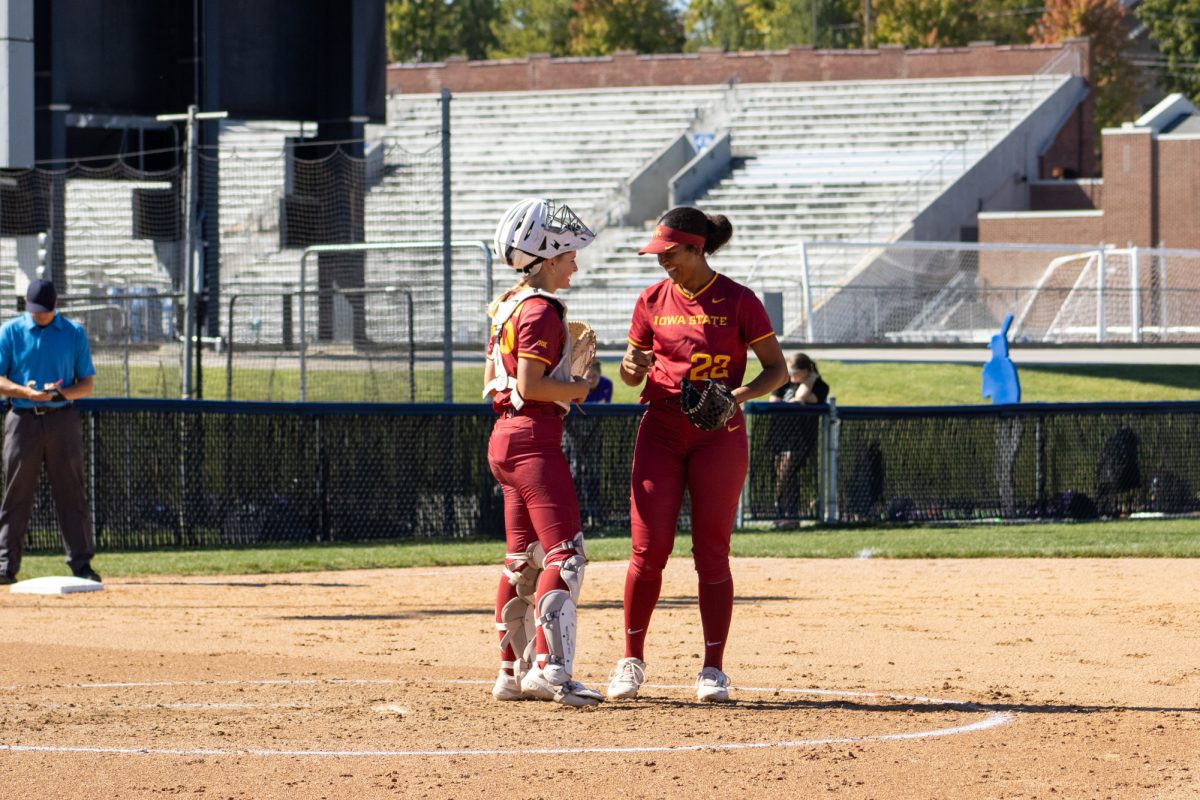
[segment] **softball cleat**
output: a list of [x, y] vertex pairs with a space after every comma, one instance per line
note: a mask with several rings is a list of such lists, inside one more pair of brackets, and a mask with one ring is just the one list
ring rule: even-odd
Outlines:
[[607, 697], [611, 700], [637, 699], [640, 686], [645, 682], [645, 664], [641, 659], [634, 657], [625, 657], [618, 661], [610, 675], [610, 682], [607, 689]]
[[492, 690], [493, 697], [498, 701], [509, 701], [522, 700], [527, 699], [523, 693], [516, 677], [508, 674], [501, 669]]
[[558, 687], [552, 699], [561, 704], [573, 707], [584, 707], [598, 705], [603, 699], [603, 695], [599, 692], [589, 688], [580, 682], [572, 680], [568, 680]]
[[558, 687], [550, 683], [542, 672], [542, 668], [535, 664], [521, 677], [521, 692], [527, 697], [533, 700], [553, 700]]
[[698, 676], [696, 683], [697, 698], [702, 702], [727, 702], [729, 698], [729, 678], [724, 672], [714, 667], [704, 667]]

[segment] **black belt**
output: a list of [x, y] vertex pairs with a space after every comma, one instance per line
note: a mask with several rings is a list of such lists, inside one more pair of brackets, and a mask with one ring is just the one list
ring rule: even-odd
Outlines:
[[565, 415], [560, 407], [555, 404], [550, 405], [533, 407], [526, 406], [519, 410], [509, 407], [502, 412], [501, 416], [506, 419], [518, 416], [535, 417], [561, 417]]
[[45, 406], [23, 407], [12, 406], [11, 410], [15, 413], [23, 415], [30, 415], [41, 416], [71, 407], [69, 404], [61, 406]]

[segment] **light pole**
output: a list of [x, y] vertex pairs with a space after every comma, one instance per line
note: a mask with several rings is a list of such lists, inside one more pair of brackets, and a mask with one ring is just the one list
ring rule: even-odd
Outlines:
[[185, 137], [186, 144], [185, 225], [185, 250], [183, 284], [184, 299], [183, 362], [181, 395], [185, 399], [191, 399], [194, 392], [194, 354], [197, 348], [196, 314], [195, 296], [198, 283], [196, 251], [196, 228], [198, 187], [197, 162], [197, 130], [200, 121], [228, 118], [228, 111], [199, 112], [193, 103], [184, 114], [158, 114], [156, 120], [164, 122], [176, 122], [185, 121], [187, 125]]

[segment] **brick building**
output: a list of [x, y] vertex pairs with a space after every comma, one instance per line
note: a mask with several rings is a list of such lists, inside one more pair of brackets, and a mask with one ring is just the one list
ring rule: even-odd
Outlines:
[[[1076, 244], [1091, 247], [1104, 243], [1121, 247], [1163, 247], [1200, 250], [1200, 111], [1182, 95], [1170, 95], [1136, 121], [1100, 132], [1104, 148], [1104, 178], [1048, 178], [1029, 183], [1029, 210], [980, 212], [979, 217], [979, 242], [1015, 242], [1045, 244]], [[987, 285], [1006, 286], [1027, 285], [1038, 276], [1029, 274], [1031, 269], [1041, 270], [1045, 265], [1027, 266], [1010, 258], [980, 265], [980, 279]]]

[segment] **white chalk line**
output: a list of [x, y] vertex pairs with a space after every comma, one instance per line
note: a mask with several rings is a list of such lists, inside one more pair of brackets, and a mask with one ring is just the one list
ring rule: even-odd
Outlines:
[[[611, 747], [592, 747], [404, 750], [282, 750], [255, 748], [180, 748], [24, 745], [0, 744], [0, 752], [35, 752], [116, 755], [302, 757], [331, 757], [382, 758], [558, 755], [668, 753], [752, 750], [776, 748], [798, 748], [879, 741], [904, 741], [942, 737], [991, 730], [1015, 721], [1016, 715], [1009, 712], [991, 712], [984, 718], [970, 724], [913, 732], [781, 741]], [[319, 679], [289, 680], [170, 681], [74, 684], [56, 688], [128, 688], [186, 686], [357, 684], [407, 684], [412, 682], [395, 680]], [[780, 687], [732, 687], [738, 691], [760, 693], [892, 699], [936, 705], [972, 705], [967, 702], [913, 695], [832, 690], [811, 688], [800, 689]], [[491, 681], [445, 680], [436, 682], [459, 685], [487, 685]], [[693, 685], [646, 685], [655, 688], [692, 690]]]
[[[240, 588], [261, 588], [262, 584], [284, 586], [283, 584], [271, 584], [271, 578], [280, 579], [285, 573], [277, 573], [251, 579], [216, 579], [209, 577], [187, 577], [165, 581], [146, 580], [138, 581], [138, 585], [147, 586], [163, 585], [212, 586]], [[500, 564], [486, 566], [366, 568], [362, 571], [403, 571], [406, 577], [443, 577], [449, 575], [493, 575], [501, 570]], [[616, 561], [590, 562], [587, 568], [589, 572], [628, 569], [628, 560]], [[289, 580], [285, 588], [293, 587], [305, 584], [318, 584], [324, 582], [319, 580], [303, 580], [314, 572], [287, 574], [296, 577]], [[120, 586], [119, 580], [111, 585]]]

